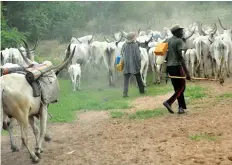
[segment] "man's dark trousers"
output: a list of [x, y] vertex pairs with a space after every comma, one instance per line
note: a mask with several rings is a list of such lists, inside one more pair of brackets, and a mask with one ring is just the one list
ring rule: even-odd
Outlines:
[[[179, 106], [180, 107], [184, 108], [182, 109], [187, 109], [186, 106], [184, 95], [185, 88], [186, 84], [185, 79], [172, 78], [171, 81], [175, 91], [175, 93], [166, 101], [170, 104], [168, 105], [172, 105], [177, 98]], [[185, 75], [182, 66], [178, 65], [180, 66], [169, 66], [167, 67], [167, 71], [170, 76], [175, 76], [184, 77]]]
[[[140, 93], [144, 93], [144, 87], [141, 76], [140, 72], [136, 74], [134, 74], [136, 78], [137, 84], [138, 84]], [[126, 73], [128, 74], [124, 74], [124, 93], [127, 94], [128, 92], [129, 81], [131, 74], [132, 73]]]

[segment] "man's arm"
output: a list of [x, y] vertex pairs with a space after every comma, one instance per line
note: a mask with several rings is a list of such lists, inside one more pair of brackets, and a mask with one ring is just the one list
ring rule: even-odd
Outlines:
[[137, 60], [138, 58], [139, 64], [140, 69], [141, 67], [141, 52], [139, 48], [138, 43], [137, 45], [136, 58]]
[[190, 80], [190, 77], [189, 72], [186, 66], [185, 61], [182, 55], [183, 45], [182, 41], [180, 39], [177, 43], [177, 56], [184, 70], [187, 77], [187, 80]]
[[125, 47], [125, 43], [124, 43], [121, 50], [121, 57], [120, 61], [124, 62], [124, 57]]

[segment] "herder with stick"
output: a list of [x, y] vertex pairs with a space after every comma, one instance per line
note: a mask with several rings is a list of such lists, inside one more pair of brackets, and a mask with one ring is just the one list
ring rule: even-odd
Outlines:
[[[166, 58], [167, 64], [167, 73], [171, 76], [185, 77], [186, 75], [186, 79], [189, 80], [191, 79], [188, 71], [183, 57], [182, 54], [183, 47], [184, 47], [182, 39], [183, 35], [183, 28], [181, 28], [178, 24], [170, 29], [173, 35], [172, 37], [167, 40], [168, 44], [168, 50]], [[175, 92], [170, 98], [163, 103], [163, 104], [167, 109], [169, 112], [173, 114], [174, 112], [171, 107], [175, 100], [177, 99], [179, 104], [178, 113], [181, 114], [185, 113], [185, 109], [187, 109], [184, 96], [184, 93], [186, 85], [185, 79], [172, 78], [171, 81], [174, 88]]]

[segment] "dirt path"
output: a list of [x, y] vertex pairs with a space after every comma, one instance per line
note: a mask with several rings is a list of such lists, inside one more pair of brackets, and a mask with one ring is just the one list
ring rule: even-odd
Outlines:
[[[44, 165], [132, 165], [136, 164], [141, 165], [197, 165], [201, 164], [208, 165], [232, 165], [232, 143], [231, 139], [232, 135], [232, 104], [231, 99], [220, 100], [216, 101], [215, 97], [224, 93], [232, 92], [232, 79], [229, 79], [224, 86], [211, 82], [194, 82], [211, 89], [208, 92], [209, 97], [194, 102], [189, 105], [190, 112], [185, 115], [173, 115], [169, 114], [162, 117], [143, 120], [115, 119], [110, 118], [108, 112], [87, 112], [78, 114], [78, 120], [70, 124], [53, 124], [49, 126], [53, 139], [51, 143], [45, 143], [43, 158], [39, 164]], [[2, 158], [2, 165], [26, 165], [31, 164], [28, 153], [24, 150], [17, 153], [11, 153], [10, 149], [8, 136], [2, 136], [2, 150], [1, 154]], [[144, 109], [153, 109], [162, 105], [162, 101], [172, 93], [154, 98], [150, 97], [142, 97], [133, 102], [134, 107], [132, 111]], [[204, 139], [198, 141], [190, 139], [201, 133], [214, 138], [214, 140]], [[32, 135], [30, 132], [30, 139], [34, 140]]]

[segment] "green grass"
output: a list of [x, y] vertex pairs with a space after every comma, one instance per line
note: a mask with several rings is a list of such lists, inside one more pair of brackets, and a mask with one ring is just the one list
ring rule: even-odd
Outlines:
[[[125, 109], [130, 108], [130, 102], [137, 97], [141, 96], [140, 95], [137, 87], [130, 85], [129, 90], [129, 98], [122, 98], [122, 87], [117, 87], [113, 88], [109, 87], [107, 83], [99, 83], [94, 81], [82, 82], [82, 91], [73, 92], [71, 82], [70, 80], [59, 79], [60, 89], [61, 89], [58, 103], [49, 105], [49, 111], [53, 116], [53, 118], [49, 120], [52, 122], [69, 122], [73, 121], [76, 117], [75, 115], [75, 111], [84, 110], [100, 110], [121, 109]], [[157, 86], [149, 86], [147, 95], [151, 95], [153, 96], [167, 93], [173, 88], [168, 85], [163, 85]], [[122, 82], [120, 82], [119, 86], [122, 86]], [[103, 81], [107, 82], [107, 79]]]
[[[69, 122], [73, 121], [76, 117], [76, 111], [83, 110], [88, 110], [86, 111], [95, 110], [101, 110], [122, 109], [126, 109], [131, 108], [130, 103], [132, 101], [136, 98], [140, 96], [138, 88], [134, 85], [129, 84], [129, 98], [122, 98], [123, 85], [123, 81], [117, 82], [117, 87], [113, 88], [108, 86], [107, 82], [107, 76], [103, 74], [98, 80], [89, 80], [87, 81], [84, 77], [82, 80], [81, 91], [73, 92], [71, 82], [70, 80], [59, 79], [60, 89], [59, 103], [54, 104], [50, 104], [48, 111], [54, 116], [50, 120], [50, 122]], [[159, 85], [148, 84], [146, 96], [154, 96], [161, 95], [165, 94], [169, 92], [174, 92], [170, 80], [168, 84], [163, 83]], [[192, 84], [188, 85], [185, 93], [187, 102], [192, 99], [198, 99], [206, 96], [204, 88]], [[151, 81], [151, 77], [149, 74], [148, 78], [148, 82], [153, 82]], [[148, 115], [156, 115], [160, 112], [158, 111], [153, 114]]]
[[138, 111], [133, 114], [131, 114], [128, 116], [130, 120], [131, 119], [146, 119], [156, 117], [158, 117], [168, 114], [167, 110], [163, 108], [158, 108], [154, 110], [144, 110]]
[[111, 113], [111, 117], [114, 118], [121, 118], [125, 115], [124, 114], [123, 112], [116, 111], [112, 111]]
[[220, 95], [216, 98], [222, 100], [223, 99], [227, 99], [232, 98], [232, 93], [227, 93]]
[[208, 89], [195, 85], [187, 85], [186, 89], [185, 94], [186, 97], [193, 100], [195, 99], [199, 99], [205, 97], [207, 97], [207, 95], [205, 91]]
[[214, 136], [212, 136], [206, 133], [202, 133], [198, 134], [189, 136], [189, 139], [196, 141], [204, 140], [215, 141], [216, 139], [216, 137]]
[[1, 133], [1, 135], [8, 135], [8, 132], [6, 130], [2, 130]]

